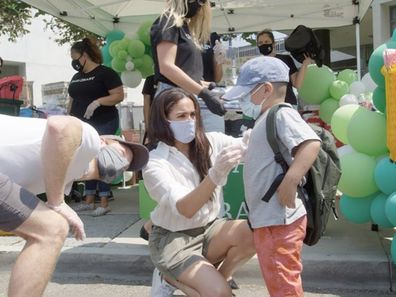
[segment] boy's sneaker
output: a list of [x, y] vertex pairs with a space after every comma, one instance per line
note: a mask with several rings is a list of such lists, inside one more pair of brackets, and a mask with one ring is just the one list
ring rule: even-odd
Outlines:
[[110, 213], [110, 209], [109, 207], [103, 208], [105, 207], [98, 207], [93, 211], [92, 215], [95, 217], [100, 216], [102, 216], [108, 213], [109, 211]]
[[83, 211], [94, 210], [95, 208], [94, 204], [81, 203], [77, 205], [73, 208], [76, 212]]
[[167, 282], [161, 275], [161, 274], [157, 268], [155, 268], [153, 273], [152, 282], [152, 286], [150, 296], [153, 297], [169, 297], [173, 296], [173, 294], [177, 289]]

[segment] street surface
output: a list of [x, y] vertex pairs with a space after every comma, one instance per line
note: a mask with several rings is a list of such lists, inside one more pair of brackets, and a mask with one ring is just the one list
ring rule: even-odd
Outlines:
[[[126, 279], [125, 275], [121, 275], [115, 279], [108, 279], [98, 276], [93, 271], [92, 275], [76, 278], [69, 274], [63, 274], [57, 272], [46, 291], [44, 297], [77, 297], [81, 296], [86, 297], [130, 297], [137, 296], [142, 297], [149, 296], [150, 290], [151, 280], [150, 276], [146, 276], [140, 279]], [[385, 288], [380, 288], [373, 290], [354, 288], [337, 288], [337, 284], [333, 284], [329, 287], [336, 286], [334, 288], [328, 289], [320, 289], [329, 286], [329, 284], [322, 284], [325, 286], [315, 285], [305, 289], [305, 297], [375, 297], [396, 296], [395, 292], [391, 293]], [[237, 297], [267, 297], [269, 296], [263, 284], [258, 281], [249, 281], [247, 282], [236, 279], [241, 288], [234, 291]], [[3, 262], [0, 254], [0, 297], [5, 297], [9, 278], [10, 264]], [[174, 296], [184, 296], [179, 291]]]

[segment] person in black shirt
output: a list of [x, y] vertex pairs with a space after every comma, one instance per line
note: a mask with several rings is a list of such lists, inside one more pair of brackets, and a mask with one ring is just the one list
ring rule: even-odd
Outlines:
[[202, 56], [203, 68], [203, 77], [204, 81], [218, 83], [220, 82], [223, 76], [223, 69], [222, 67], [225, 61], [225, 50], [220, 41], [220, 36], [216, 32], [212, 32], [210, 36], [210, 41], [203, 46]]
[[142, 93], [144, 99], [143, 106], [144, 117], [145, 129], [145, 133], [143, 139], [143, 144], [145, 144], [147, 136], [149, 124], [150, 109], [156, 93], [157, 88], [157, 84], [156, 84], [154, 75], [151, 75], [146, 78], [143, 86]]
[[203, 75], [203, 67], [201, 53], [202, 47], [209, 39], [210, 32], [211, 14], [210, 4], [208, 0], [168, 0], [166, 8], [164, 12], [153, 24], [151, 28], [151, 40], [154, 64], [155, 78], [158, 83], [158, 93], [164, 89], [177, 86], [182, 88], [196, 95], [204, 101], [208, 109], [213, 113], [220, 116], [224, 116], [225, 110], [218, 94], [209, 90], [206, 84], [202, 81]]
[[[115, 105], [121, 102], [124, 97], [123, 86], [120, 78], [116, 72], [110, 68], [102, 65], [102, 55], [94, 39], [86, 38], [73, 44], [71, 48], [72, 67], [77, 71], [70, 82], [68, 91], [70, 96], [70, 115], [74, 116], [92, 125], [98, 131], [99, 135], [115, 134], [119, 127], [119, 118], [118, 111]], [[103, 215], [110, 211], [108, 204], [108, 198], [111, 194], [110, 185], [100, 181], [93, 180], [86, 182], [85, 187], [86, 201], [79, 206], [76, 210], [94, 210], [93, 216], [98, 216]], [[101, 201], [101, 206], [95, 209], [94, 202], [97, 187]]]
[[297, 99], [293, 91], [292, 87], [299, 89], [302, 85], [307, 67], [312, 61], [310, 57], [306, 56], [305, 60], [304, 60], [300, 69], [297, 68], [291, 56], [287, 55], [277, 54], [275, 48], [275, 41], [273, 33], [269, 28], [257, 33], [256, 42], [257, 40], [257, 45], [261, 54], [275, 57], [283, 61], [289, 68], [289, 73], [290, 79], [288, 84], [286, 93], [285, 102], [289, 103], [293, 105], [297, 105]]

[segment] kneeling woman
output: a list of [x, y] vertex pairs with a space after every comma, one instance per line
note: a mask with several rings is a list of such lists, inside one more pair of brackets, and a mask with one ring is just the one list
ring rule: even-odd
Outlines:
[[227, 282], [237, 268], [254, 255], [253, 237], [246, 220], [227, 220], [218, 218], [223, 201], [222, 187], [226, 182], [228, 173], [242, 158], [246, 145], [241, 138], [237, 139], [218, 132], [204, 133], [200, 115], [200, 109], [194, 95], [176, 87], [164, 91], [158, 95], [152, 106], [150, 120], [149, 139], [158, 143], [157, 148], [150, 153], [150, 160], [143, 172], [144, 181], [150, 196], [159, 203], [150, 215], [154, 225], [149, 238], [149, 245], [152, 260], [155, 266], [151, 296], [171, 296], [176, 286], [189, 296], [231, 296], [232, 292]]

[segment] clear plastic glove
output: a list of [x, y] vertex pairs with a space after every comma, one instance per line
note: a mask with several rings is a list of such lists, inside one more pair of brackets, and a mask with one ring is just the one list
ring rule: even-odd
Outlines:
[[213, 47], [214, 57], [215, 60], [217, 64], [224, 64], [226, 60], [226, 56], [227, 50], [225, 46], [218, 40], [215, 41], [215, 46]]
[[250, 140], [250, 136], [252, 131], [252, 129], [250, 129], [246, 130], [244, 133], [243, 131], [242, 140], [242, 144], [247, 148], [248, 145]]
[[215, 114], [220, 116], [224, 115], [226, 111], [223, 105], [223, 103], [219, 95], [212, 91], [204, 87], [198, 95], [198, 97], [202, 99], [205, 103], [210, 111]]
[[84, 118], [89, 119], [91, 118], [94, 112], [100, 105], [99, 101], [97, 100], [95, 100], [89, 104], [85, 112], [84, 117]]
[[245, 151], [244, 147], [240, 144], [234, 144], [224, 148], [216, 158], [213, 166], [209, 170], [208, 175], [211, 180], [218, 186], [223, 186], [226, 184], [228, 175], [231, 169], [237, 165], [240, 161]]
[[71, 228], [71, 231], [74, 237], [78, 240], [84, 240], [86, 236], [84, 228], [84, 225], [77, 213], [64, 202], [57, 206], [50, 205], [47, 201], [47, 206], [61, 215], [66, 219], [69, 224]]

